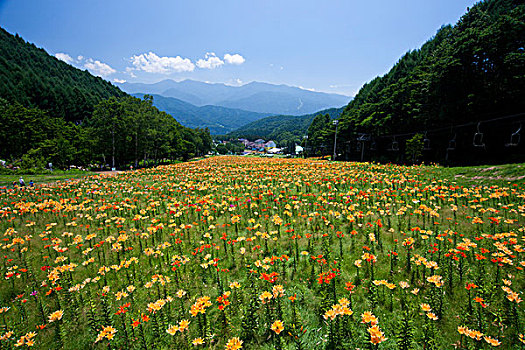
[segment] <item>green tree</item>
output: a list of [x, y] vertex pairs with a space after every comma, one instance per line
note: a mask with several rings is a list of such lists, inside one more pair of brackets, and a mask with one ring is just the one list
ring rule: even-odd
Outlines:
[[221, 143], [222, 144], [217, 145], [216, 150], [219, 154], [223, 155], [227, 154], [229, 150], [225, 144]]
[[125, 144], [124, 129], [125, 131], [124, 115], [124, 111], [120, 102], [115, 98], [113, 97], [109, 99], [104, 100], [95, 106], [95, 110], [91, 119], [90, 120], [94, 138], [97, 138], [101, 153], [111, 155], [111, 160], [112, 168], [116, 167], [117, 144]]
[[415, 163], [417, 159], [419, 159], [423, 154], [423, 150], [424, 144], [423, 135], [418, 133], [419, 134], [416, 134], [410, 139], [406, 141], [406, 145], [405, 152], [407, 156], [411, 159], [412, 163]]
[[313, 120], [308, 130], [308, 140], [309, 146], [312, 150], [312, 155], [321, 155], [322, 149], [327, 147], [330, 142], [328, 137], [330, 125], [330, 118], [329, 114], [318, 114]]

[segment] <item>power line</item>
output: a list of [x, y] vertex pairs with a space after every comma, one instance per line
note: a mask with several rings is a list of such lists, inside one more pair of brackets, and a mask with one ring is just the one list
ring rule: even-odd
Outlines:
[[519, 113], [517, 114], [509, 115], [501, 117], [483, 120], [456, 125], [447, 126], [438, 128], [412, 132], [406, 133], [395, 134], [381, 135], [375, 138], [389, 138], [409, 136], [414, 135], [420, 133], [433, 133], [443, 131], [450, 129], [457, 129], [465, 127], [497, 121], [510, 119], [522, 116], [525, 116], [525, 113]]

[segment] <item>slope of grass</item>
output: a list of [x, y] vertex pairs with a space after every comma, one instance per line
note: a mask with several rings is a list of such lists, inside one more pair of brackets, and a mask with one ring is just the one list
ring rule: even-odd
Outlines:
[[40, 184], [53, 182], [60, 181], [77, 178], [80, 178], [96, 174], [97, 173], [85, 171], [83, 172], [74, 171], [70, 172], [64, 171], [58, 171], [56, 172], [49, 172], [37, 174], [22, 174], [24, 173], [16, 174], [0, 174], [0, 187], [12, 188], [13, 181], [16, 181], [18, 186], [18, 180], [22, 177], [28, 186], [31, 179], [35, 184]]
[[458, 167], [440, 168], [438, 172], [439, 176], [446, 178], [451, 181], [467, 186], [476, 185], [494, 185], [503, 186], [507, 184], [516, 184], [522, 186], [525, 184], [525, 163], [519, 164], [490, 165], [480, 166]]

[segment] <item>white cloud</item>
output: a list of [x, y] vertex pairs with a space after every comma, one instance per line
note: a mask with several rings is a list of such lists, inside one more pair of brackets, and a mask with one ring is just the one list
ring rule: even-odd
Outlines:
[[61, 52], [57, 52], [54, 56], [58, 59], [74, 66], [81, 69], [85, 69], [89, 70], [91, 74], [96, 75], [100, 77], [104, 77], [117, 72], [117, 71], [107, 64], [91, 58], [86, 58], [80, 55], [75, 59], [66, 53]]
[[74, 66], [81, 69], [87, 69], [94, 75], [104, 77], [111, 74], [116, 73], [116, 70], [107, 64], [100, 61], [89, 58], [85, 58], [84, 56], [78, 55], [76, 59], [65, 53], [56, 53], [55, 56], [56, 58]]
[[235, 54], [231, 55], [232, 54], [225, 54], [224, 57], [225, 62], [229, 64], [239, 65], [245, 62], [245, 58], [239, 54]]
[[99, 61], [88, 58], [84, 64], [84, 68], [88, 69], [93, 75], [104, 77], [108, 75], [112, 74], [116, 72], [117, 71], [107, 64]]
[[223, 65], [225, 61], [223, 61], [212, 52], [208, 52], [205, 56], [205, 59], [199, 59], [196, 63], [197, 67], [204, 69], [214, 69]]
[[231, 79], [227, 82], [223, 83], [226, 85], [231, 86], [239, 86], [243, 85], [243, 81], [241, 79], [237, 78], [238, 79]]
[[129, 67], [126, 67], [125, 70], [126, 73], [130, 75], [130, 77], [135, 78], [137, 77], [135, 73], [133, 72], [133, 68]]
[[65, 53], [56, 53], [55, 56], [56, 58], [65, 62], [69, 64], [72, 64], [75, 60], [69, 55]]
[[113, 82], [120, 83], [121, 83], [121, 84], [126, 82], [126, 81], [125, 79], [121, 79], [115, 78], [114, 77]]
[[150, 73], [154, 73], [169, 74], [173, 72], [185, 72], [194, 70], [195, 66], [190, 59], [179, 57], [181, 56], [171, 57], [160, 57], [152, 52], [131, 56], [131, 61], [135, 69], [144, 71]]

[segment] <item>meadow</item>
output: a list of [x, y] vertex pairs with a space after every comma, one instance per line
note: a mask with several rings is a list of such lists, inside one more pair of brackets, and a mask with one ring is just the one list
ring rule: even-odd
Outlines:
[[13, 188], [13, 181], [19, 186], [19, 180], [21, 176], [24, 180], [28, 187], [31, 180], [36, 184], [46, 184], [52, 182], [60, 181], [64, 181], [75, 178], [79, 178], [92, 175], [95, 175], [95, 173], [86, 171], [84, 172], [59, 171], [55, 171], [55, 173], [50, 172], [45, 174], [0, 174], [0, 191]]
[[0, 293], [0, 349], [28, 348], [49, 349], [392, 349], [525, 349], [523, 295], [525, 192], [522, 182], [487, 181], [482, 185], [466, 184], [438, 166], [408, 166], [334, 162], [311, 159], [271, 159], [236, 157], [214, 157], [202, 160], [111, 175], [106, 174], [0, 193], [1, 270]]

